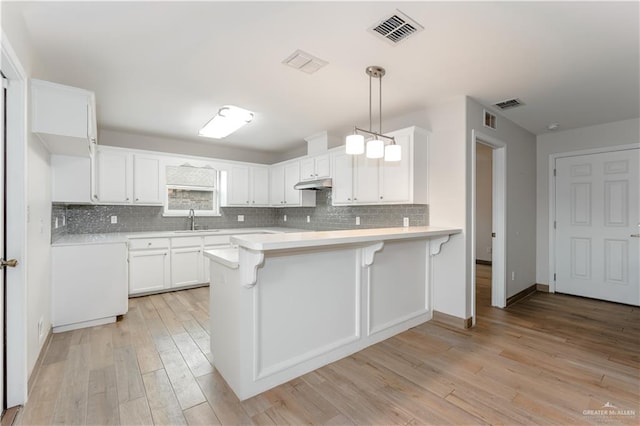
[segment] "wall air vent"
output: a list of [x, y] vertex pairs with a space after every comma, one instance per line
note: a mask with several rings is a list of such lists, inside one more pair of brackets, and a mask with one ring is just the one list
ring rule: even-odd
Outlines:
[[393, 45], [396, 45], [412, 35], [422, 31], [424, 27], [400, 11], [396, 9], [391, 15], [382, 19], [367, 30]]
[[484, 126], [495, 130], [497, 125], [497, 119], [496, 115], [486, 110], [484, 110]]
[[512, 98], [514, 99], [510, 99], [503, 101], [499, 102], [495, 104], [494, 105], [498, 107], [502, 110], [508, 109], [524, 105], [524, 103], [518, 99], [516, 98]]
[[285, 59], [282, 63], [289, 66], [309, 74], [315, 73], [317, 71], [321, 68], [328, 64], [328, 62], [314, 56], [301, 50], [297, 50]]

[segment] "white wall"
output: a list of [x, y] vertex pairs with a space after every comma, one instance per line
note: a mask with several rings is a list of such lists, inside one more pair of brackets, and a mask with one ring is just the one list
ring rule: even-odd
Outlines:
[[476, 260], [491, 261], [493, 256], [490, 251], [492, 246], [492, 240], [491, 233], [493, 232], [492, 227], [492, 161], [493, 149], [485, 145], [477, 142], [476, 149], [476, 227], [475, 231], [476, 235]]
[[433, 258], [434, 297], [434, 310], [460, 318], [468, 318], [470, 314], [467, 298], [468, 287], [465, 275], [465, 270], [461, 265], [465, 264], [466, 219], [465, 180], [467, 172], [467, 162], [465, 150], [465, 98], [460, 96], [428, 109], [427, 114], [428, 124], [426, 128], [432, 131], [429, 148], [429, 224], [433, 226], [443, 226], [459, 228], [463, 230], [461, 234], [454, 235], [449, 242], [443, 245], [441, 253]]
[[536, 262], [536, 282], [542, 284], [549, 284], [549, 155], [597, 148], [610, 147], [631, 144], [638, 144], [640, 140], [640, 118], [627, 120], [540, 135], [537, 138], [537, 201]]
[[[507, 272], [506, 283], [506, 296], [509, 297], [535, 284], [536, 224], [536, 166], [535, 162], [536, 150], [536, 136], [498, 114], [496, 131], [483, 126], [484, 106], [472, 99], [467, 97], [467, 153], [469, 156], [474, 142], [471, 137], [472, 129], [489, 135], [505, 143], [507, 156], [506, 163], [506, 268]], [[474, 272], [474, 264], [467, 264], [467, 279], [469, 283]], [[471, 176], [468, 175], [468, 205], [471, 205]], [[468, 222], [473, 218], [468, 208]], [[469, 244], [467, 260], [471, 258]], [[515, 279], [511, 279], [513, 271]]]
[[27, 184], [27, 200], [28, 212], [27, 239], [27, 365], [30, 375], [45, 341], [38, 336], [38, 320], [43, 319], [44, 338], [51, 326], [51, 176], [49, 154], [37, 137], [30, 135], [28, 146], [27, 161], [28, 165]]
[[282, 154], [251, 150], [242, 149], [222, 146], [219, 144], [211, 144], [180, 140], [170, 138], [129, 133], [122, 131], [99, 129], [98, 144], [104, 145], [179, 154], [249, 162], [265, 164], [273, 164], [280, 160]]

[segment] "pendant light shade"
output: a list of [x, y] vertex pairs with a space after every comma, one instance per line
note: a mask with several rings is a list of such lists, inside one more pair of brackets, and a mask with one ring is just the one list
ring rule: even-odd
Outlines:
[[[364, 138], [363, 133], [373, 138], [366, 143], [366, 157], [374, 159], [382, 158], [386, 161], [401, 161], [401, 147], [396, 145], [394, 137], [382, 134], [382, 78], [386, 72], [384, 68], [377, 66], [368, 66], [365, 71], [369, 78], [369, 130], [364, 130], [355, 126], [353, 134], [346, 137], [346, 154], [355, 155], [363, 154], [365, 150]], [[377, 133], [372, 130], [372, 78], [378, 79], [379, 85], [379, 127]], [[384, 139], [391, 141], [391, 145], [385, 147]]]
[[353, 134], [346, 137], [346, 154], [356, 155], [363, 154], [365, 151], [364, 135]]
[[385, 150], [383, 141], [379, 139], [375, 139], [368, 142], [366, 146], [366, 157], [372, 159], [383, 158]]
[[401, 146], [396, 144], [390, 144], [392, 145], [387, 145], [384, 149], [384, 160], [387, 162], [396, 162], [401, 161]]

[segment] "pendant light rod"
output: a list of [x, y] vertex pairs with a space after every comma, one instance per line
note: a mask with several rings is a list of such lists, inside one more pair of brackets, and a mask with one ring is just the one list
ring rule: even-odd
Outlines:
[[396, 144], [395, 139], [394, 137], [387, 136], [383, 134], [365, 130], [357, 127], [354, 127], [354, 134], [365, 133], [365, 134], [379, 138], [384, 138], [388, 140], [392, 141], [393, 144]]

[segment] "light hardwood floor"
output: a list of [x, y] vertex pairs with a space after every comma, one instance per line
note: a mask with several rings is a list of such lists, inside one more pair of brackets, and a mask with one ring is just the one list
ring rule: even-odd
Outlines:
[[[208, 287], [132, 299], [129, 312], [119, 323], [53, 335], [28, 402], [17, 418], [17, 425], [74, 424], [165, 424], [169, 425], [190, 424], [349, 424], [376, 425], [407, 424], [639, 424], [640, 309], [568, 296], [538, 293], [504, 310], [491, 308], [486, 266], [478, 268], [478, 326], [466, 331], [429, 322], [241, 403], [211, 365], [208, 332]], [[588, 410], [601, 410], [608, 403], [618, 408], [604, 408], [606, 415], [596, 415]]]

